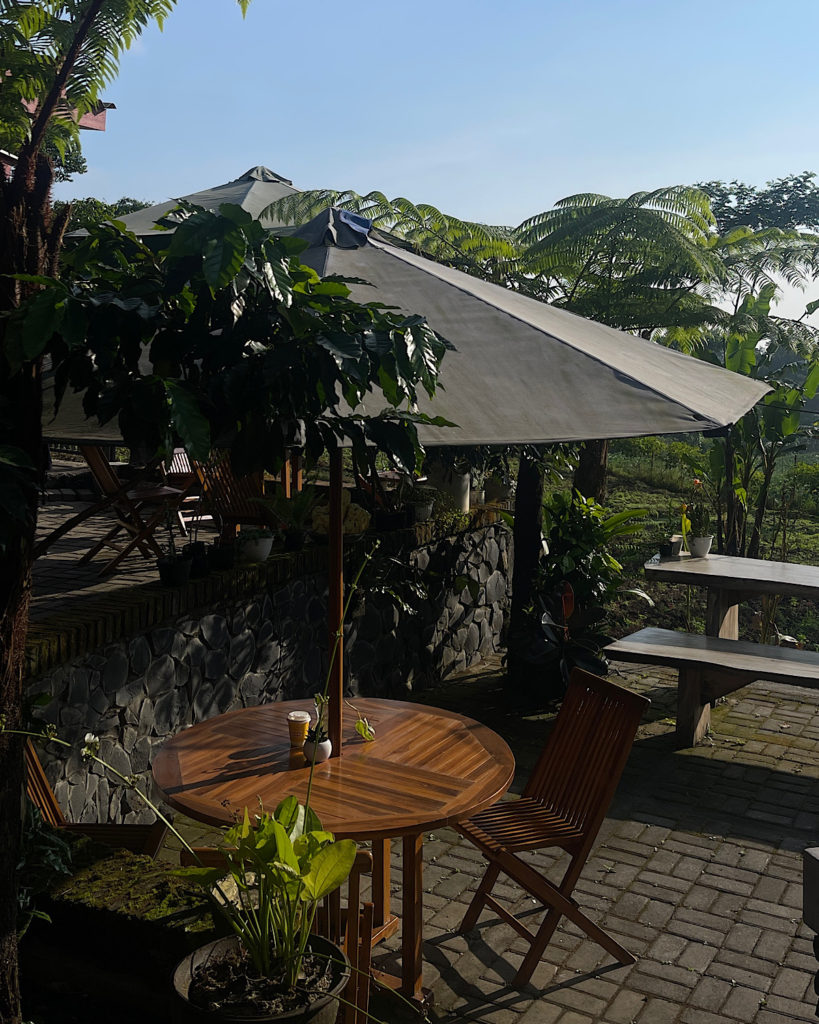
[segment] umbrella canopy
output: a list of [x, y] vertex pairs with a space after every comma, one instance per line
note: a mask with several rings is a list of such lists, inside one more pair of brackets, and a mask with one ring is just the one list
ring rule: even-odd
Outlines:
[[351, 285], [354, 299], [379, 302], [425, 316], [430, 326], [456, 347], [445, 356], [439, 378], [440, 390], [433, 401], [421, 398], [418, 409], [453, 421], [457, 428], [419, 427], [419, 436], [425, 445], [542, 443], [719, 429], [735, 422], [770, 390], [767, 385], [565, 311], [427, 259], [376, 230], [362, 217], [330, 208], [292, 232], [310, 245], [300, 258], [322, 276], [337, 275], [362, 278], [369, 283]]
[[[290, 180], [282, 177], [264, 166], [256, 166], [247, 171], [235, 180], [182, 197], [185, 201], [216, 212], [222, 204], [236, 204], [249, 212], [254, 219], [259, 219], [259, 213], [276, 200], [299, 193]], [[127, 229], [142, 237], [147, 237], [167, 234], [167, 230], [157, 227], [156, 222], [168, 216], [180, 200], [172, 200], [140, 210], [119, 219], [125, 224]], [[261, 223], [268, 228], [279, 227], [281, 223], [270, 218], [261, 218]], [[180, 214], [170, 216], [170, 220], [181, 220]]]

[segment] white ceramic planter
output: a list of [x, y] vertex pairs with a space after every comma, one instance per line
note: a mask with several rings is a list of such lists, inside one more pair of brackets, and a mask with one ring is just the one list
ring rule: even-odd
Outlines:
[[314, 741], [308, 739], [304, 741], [303, 752], [308, 764], [315, 763], [317, 764], [326, 761], [330, 756], [332, 752], [332, 744], [329, 739], [322, 741], [316, 745]]
[[457, 473], [451, 468], [437, 463], [429, 470], [429, 482], [439, 490], [451, 496], [457, 511], [468, 512], [470, 505], [470, 473]]
[[713, 539], [713, 535], [701, 537], [691, 537], [689, 540], [690, 551], [691, 557], [700, 558], [707, 556], [709, 552]]
[[244, 563], [253, 563], [265, 561], [269, 556], [271, 552], [273, 544], [273, 537], [261, 538], [256, 538], [252, 540], [241, 543], [241, 534], [239, 535], [240, 547], [240, 561]]

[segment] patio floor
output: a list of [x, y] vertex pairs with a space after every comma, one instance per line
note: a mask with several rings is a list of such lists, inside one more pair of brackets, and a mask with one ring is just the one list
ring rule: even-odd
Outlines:
[[[675, 681], [670, 672], [614, 665], [625, 683], [653, 700], [609, 815], [575, 893], [579, 903], [640, 958], [633, 967], [619, 967], [570, 924], [559, 928], [529, 986], [519, 991], [509, 986], [526, 948], [515, 932], [487, 910], [473, 933], [463, 937], [455, 933], [481, 872], [481, 855], [449, 828], [425, 837], [425, 984], [433, 996], [432, 1020], [501, 1024], [717, 1024], [728, 1020], [759, 1024], [812, 1019], [815, 1013], [813, 935], [801, 922], [801, 851], [818, 841], [819, 714], [812, 691], [757, 682], [725, 700], [715, 709], [713, 743], [680, 752], [673, 748]], [[421, 701], [454, 709], [490, 724], [510, 742], [519, 765], [519, 788], [538, 751], [550, 715], [515, 712], [503, 690], [503, 672], [497, 659], [459, 676], [442, 689], [419, 695]], [[499, 883], [495, 891], [513, 902], [515, 912], [538, 914], [532, 900], [511, 884]], [[375, 1016], [391, 1022], [414, 1019], [391, 998], [374, 1006]], [[376, 960], [388, 968], [397, 956], [398, 936]], [[534, 854], [531, 861], [553, 875], [551, 855]], [[190, 823], [191, 837], [201, 841], [205, 830]], [[400, 862], [396, 857], [392, 877], [400, 879]]]
[[[425, 983], [434, 998], [433, 1020], [518, 1024], [715, 1024], [732, 1020], [762, 1024], [815, 1019], [813, 934], [801, 922], [801, 851], [819, 842], [819, 715], [814, 691], [756, 682], [726, 699], [714, 710], [711, 744], [677, 752], [673, 745], [676, 679], [670, 671], [616, 665], [624, 682], [653, 700], [609, 815], [575, 893], [579, 903], [640, 958], [632, 967], [618, 967], [571, 925], [560, 926], [529, 986], [518, 992], [509, 984], [523, 957], [524, 942], [489, 911], [468, 937], [455, 934], [481, 870], [482, 858], [449, 828], [434, 832], [425, 841]], [[503, 671], [497, 659], [452, 679], [443, 689], [418, 694], [419, 701], [448, 707], [487, 723], [507, 738], [518, 761], [520, 787], [541, 746], [550, 714], [515, 710], [503, 688]], [[76, 567], [76, 559], [100, 526], [91, 522], [63, 540], [35, 568], [33, 619], [82, 597], [148, 580], [156, 570], [136, 557], [126, 572], [101, 582], [94, 567]], [[55, 496], [42, 510], [40, 525], [43, 532], [71, 512], [71, 496]], [[500, 883], [495, 891], [511, 900], [516, 911], [536, 914], [536, 907], [514, 885]], [[391, 1001], [374, 1005], [375, 1016], [395, 1024], [408, 1017], [404, 1009]], [[398, 948], [397, 936], [378, 953], [379, 966], [389, 966]], [[532, 862], [550, 872], [552, 857], [534, 853]], [[201, 839], [203, 829], [190, 823], [191, 838]], [[174, 840], [169, 840], [165, 855], [174, 859]], [[398, 859], [392, 876], [401, 878]]]

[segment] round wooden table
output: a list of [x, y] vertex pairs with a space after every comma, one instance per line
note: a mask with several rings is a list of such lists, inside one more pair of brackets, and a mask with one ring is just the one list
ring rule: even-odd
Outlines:
[[[356, 699], [355, 706], [376, 728], [375, 740], [367, 743], [356, 734], [354, 716], [345, 715], [343, 754], [315, 767], [311, 804], [325, 827], [341, 838], [372, 841], [374, 862], [373, 901], [381, 937], [395, 929], [389, 908], [389, 838], [403, 837], [402, 994], [411, 999], [422, 998], [422, 853], [424, 832], [468, 817], [494, 803], [508, 788], [514, 776], [514, 756], [505, 741], [486, 726], [448, 711], [390, 700]], [[184, 730], [164, 745], [153, 762], [153, 777], [168, 803], [190, 817], [215, 825], [230, 825], [246, 806], [252, 811], [260, 803], [270, 811], [289, 794], [305, 801], [309, 772], [303, 754], [290, 748], [286, 714], [292, 710], [313, 710], [312, 700], [273, 703], [227, 713]]]

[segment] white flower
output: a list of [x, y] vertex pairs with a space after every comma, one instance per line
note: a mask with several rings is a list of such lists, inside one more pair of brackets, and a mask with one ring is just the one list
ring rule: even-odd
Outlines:
[[100, 744], [99, 738], [94, 734], [89, 732], [85, 736], [84, 741], [84, 745], [81, 751], [81, 756], [84, 762], [97, 757]]

